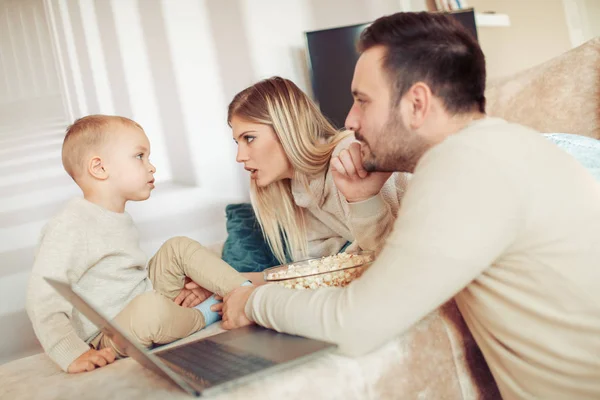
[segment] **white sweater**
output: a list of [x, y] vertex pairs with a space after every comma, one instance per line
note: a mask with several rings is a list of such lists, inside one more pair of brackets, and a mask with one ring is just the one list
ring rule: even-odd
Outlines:
[[454, 296], [467, 323], [482, 351], [505, 399], [600, 399], [600, 185], [577, 160], [534, 131], [499, 119], [487, 118], [474, 123], [427, 152], [418, 163], [405, 196], [393, 231], [379, 257], [360, 279], [345, 288], [330, 288], [311, 291], [293, 291], [274, 284], [258, 287], [247, 302], [246, 313], [251, 320], [276, 330], [338, 343], [343, 354], [358, 354], [368, 352], [401, 333]]
[[[381, 190], [379, 194], [365, 201], [349, 204], [336, 187], [331, 173], [327, 171], [309, 182], [309, 190], [297, 182], [292, 181], [292, 193], [296, 205], [305, 209], [305, 218], [307, 222], [308, 248], [310, 257], [317, 257], [328, 256], [336, 253], [348, 242], [353, 242], [350, 250], [362, 249], [378, 251], [392, 228], [403, 196], [407, 186], [409, 174], [395, 173], [390, 177]], [[341, 150], [347, 148], [355, 139], [351, 136], [339, 143], [334, 150], [333, 156], [337, 156]]]
[[136, 296], [153, 288], [147, 276], [147, 257], [140, 248], [138, 232], [129, 214], [114, 213], [81, 198], [75, 198], [68, 203], [65, 208], [46, 225], [41, 235], [27, 292], [26, 308], [36, 334], [46, 353], [65, 371], [72, 362], [89, 349], [88, 343], [98, 332], [97, 327], [76, 310], [42, 279], [48, 277], [74, 285], [76, 291], [109, 318], [113, 318]]

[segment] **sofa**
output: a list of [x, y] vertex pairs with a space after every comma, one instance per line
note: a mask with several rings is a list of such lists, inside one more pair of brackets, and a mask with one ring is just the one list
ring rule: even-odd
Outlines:
[[[361, 357], [349, 358], [334, 354], [329, 354], [309, 362], [235, 388], [214, 398], [241, 399], [302, 399], [306, 398], [329, 399], [495, 399], [501, 397], [484, 359], [452, 300], [426, 317], [408, 331], [392, 340], [381, 348]], [[600, 37], [554, 59], [518, 74], [488, 83], [487, 98], [487, 114], [530, 126], [542, 132], [577, 134], [600, 139]], [[0, 365], [0, 399], [59, 399], [78, 398], [95, 399], [116, 398], [136, 399], [189, 398], [185, 393], [130, 359], [121, 360], [114, 364], [90, 373], [75, 375], [63, 374], [43, 353]], [[221, 332], [220, 324], [215, 324], [185, 340], [189, 340]]]
[[553, 133], [557, 132], [575, 134], [600, 139], [600, 36], [545, 63], [511, 76], [488, 83], [487, 93], [487, 114], [532, 127], [541, 132]]

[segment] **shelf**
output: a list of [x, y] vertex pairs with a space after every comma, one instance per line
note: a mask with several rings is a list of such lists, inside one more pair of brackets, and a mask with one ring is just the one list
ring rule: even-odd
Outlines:
[[507, 14], [485, 13], [481, 13], [477, 12], [479, 13], [475, 13], [475, 19], [477, 27], [506, 27], [510, 26], [510, 19]]

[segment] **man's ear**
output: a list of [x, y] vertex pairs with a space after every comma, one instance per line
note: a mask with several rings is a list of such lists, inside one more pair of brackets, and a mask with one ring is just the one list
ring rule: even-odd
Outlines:
[[410, 106], [408, 112], [407, 125], [414, 130], [418, 129], [423, 125], [430, 110], [432, 98], [432, 93], [430, 88], [425, 82], [417, 82], [409, 89], [405, 96], [410, 103]]
[[98, 156], [93, 156], [90, 160], [88, 164], [88, 171], [93, 178], [100, 180], [106, 180], [109, 176], [104, 166], [102, 159]]

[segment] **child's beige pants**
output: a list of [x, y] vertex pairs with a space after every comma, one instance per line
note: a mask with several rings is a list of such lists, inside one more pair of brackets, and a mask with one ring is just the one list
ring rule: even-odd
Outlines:
[[[155, 290], [144, 293], [135, 298], [115, 317], [114, 322], [133, 339], [143, 346], [150, 347], [154, 344], [165, 344], [187, 336], [205, 327], [205, 322], [202, 314], [198, 309], [181, 307], [173, 302], [183, 287], [186, 276], [211, 292], [224, 296], [247, 280], [243, 276], [212, 252], [195, 241], [186, 237], [175, 237], [164, 243], [148, 264], [148, 274]], [[109, 335], [102, 333], [90, 343], [95, 349], [110, 347], [119, 355], [124, 356], [127, 350], [116, 344]]]

